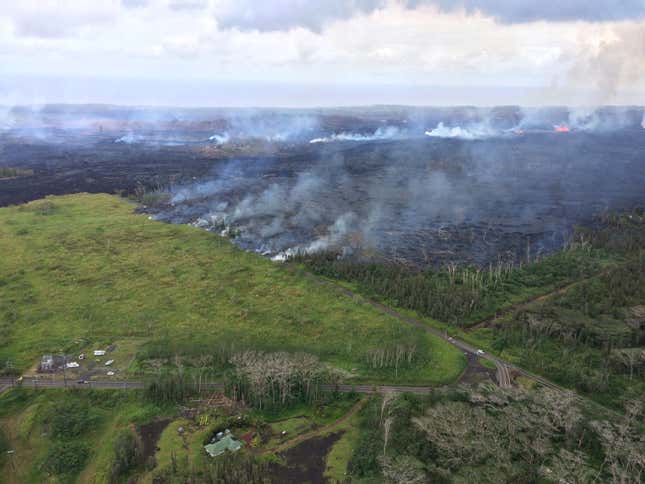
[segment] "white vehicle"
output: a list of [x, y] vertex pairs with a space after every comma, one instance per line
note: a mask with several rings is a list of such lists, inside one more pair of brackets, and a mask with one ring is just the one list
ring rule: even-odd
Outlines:
[[109, 360], [105, 362], [105, 366], [111, 366], [114, 362], [114, 360]]
[[103, 356], [107, 353], [106, 352], [105, 350], [94, 350], [93, 354], [95, 355], [93, 356]]
[[481, 349], [477, 349], [477, 354], [479, 355], [483, 355], [486, 353]]

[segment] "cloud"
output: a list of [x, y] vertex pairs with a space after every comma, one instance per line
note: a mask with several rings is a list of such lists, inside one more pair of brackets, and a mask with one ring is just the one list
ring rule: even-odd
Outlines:
[[[136, 96], [153, 103], [198, 103], [231, 105], [242, 97], [243, 105], [327, 105], [355, 103], [459, 104], [524, 103], [540, 105], [547, 103], [594, 104], [586, 94], [590, 89], [598, 92], [598, 102], [643, 104], [643, 37], [645, 21], [515, 23], [543, 17], [564, 18], [573, 14], [571, 4], [581, 6], [576, 15], [582, 18], [638, 16], [634, 2], [613, 2], [615, 9], [599, 8], [593, 11], [576, 0], [563, 1], [562, 12], [552, 7], [516, 1], [434, 0], [210, 0], [24, 0], [6, 3], [0, 16], [0, 61], [5, 85], [9, 76], [67, 80], [59, 83], [40, 82], [37, 89], [16, 80], [16, 88], [28, 98], [35, 91], [48, 100], [96, 99], [140, 103]], [[90, 75], [97, 79], [139, 79], [119, 96], [110, 84], [77, 84], [71, 89], [71, 79], [83, 79]], [[235, 102], [211, 83], [233, 89], [237, 97]], [[266, 86], [254, 91], [240, 80]], [[436, 86], [452, 86], [447, 90], [432, 89]], [[184, 85], [209, 87], [185, 89]]]
[[453, 11], [457, 9], [463, 9], [469, 13], [480, 12], [485, 15], [493, 17], [501, 22], [508, 23], [522, 23], [538, 21], [588, 21], [592, 22], [605, 21], [633, 20], [645, 18], [645, 2], [641, 0], [570, 0], [560, 1], [550, 0], [544, 1], [522, 0], [406, 0], [406, 4], [411, 8], [423, 4], [434, 4], [446, 11]]
[[386, 0], [328, 0], [324, 2], [316, 2], [309, 0], [276, 0], [261, 2], [254, 0], [227, 0], [220, 4], [216, 11], [216, 17], [220, 26], [224, 28], [236, 28], [242, 30], [253, 30], [264, 31], [287, 30], [295, 28], [302, 28], [318, 32], [327, 24], [333, 21], [347, 19], [360, 14], [368, 13], [386, 6]]
[[180, 11], [197, 11], [206, 9], [208, 6], [207, 0], [169, 0], [168, 6], [171, 10]]
[[76, 34], [81, 30], [101, 24], [109, 24], [118, 18], [119, 3], [108, 0], [96, 0], [92, 2], [79, 2], [72, 0], [62, 0], [58, 1], [46, 0], [39, 1], [33, 0], [23, 0], [3, 7], [3, 13], [12, 23], [15, 34], [20, 37], [43, 38], [61, 38]]
[[572, 66], [565, 80], [567, 84], [574, 83], [592, 88], [593, 94], [592, 102], [596, 104], [611, 103], [615, 101], [619, 93], [628, 90], [641, 90], [645, 88], [645, 24], [628, 24], [617, 26], [598, 33], [598, 29], [588, 28], [582, 36], [584, 40], [578, 44], [577, 49], [565, 54], [564, 58]]
[[137, 8], [144, 7], [148, 6], [148, 0], [121, 0], [121, 3], [124, 7], [129, 8]]
[[468, 14], [481, 14], [503, 23], [525, 23], [539, 21], [563, 22], [570, 21], [587, 21], [592, 22], [634, 20], [645, 18], [645, 2], [641, 0], [569, 0], [558, 2], [551, 0], [543, 2], [532, 0], [360, 0], [327, 0], [319, 3], [309, 0], [276, 0], [269, 2], [258, 2], [254, 0], [225, 0], [216, 10], [216, 17], [221, 27], [263, 31], [287, 30], [301, 28], [319, 32], [330, 23], [383, 9], [390, 5], [398, 5], [412, 10], [421, 7], [435, 7], [444, 12], [464, 11]]

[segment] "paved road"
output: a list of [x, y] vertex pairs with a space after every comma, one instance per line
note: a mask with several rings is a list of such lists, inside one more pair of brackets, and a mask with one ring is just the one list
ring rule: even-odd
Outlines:
[[0, 380], [0, 394], [12, 387], [12, 383], [11, 381], [7, 381], [3, 382], [4, 381]]
[[[380, 303], [365, 298], [344, 287], [309, 273], [304, 272], [305, 276], [318, 283], [328, 286], [360, 303], [365, 303], [407, 324], [418, 327], [451, 344], [465, 353], [488, 360], [494, 364], [497, 370], [496, 375], [499, 386], [503, 388], [512, 386], [512, 379], [511, 372], [533, 379], [544, 386], [561, 392], [575, 395], [577, 399], [584, 400], [580, 396], [540, 376], [534, 374], [492, 355], [483, 352], [463, 341], [449, 336], [444, 332], [440, 331], [417, 319], [406, 316], [391, 308]], [[22, 385], [26, 387], [41, 388], [59, 388], [63, 387], [74, 388], [123, 389], [141, 389], [145, 387], [145, 382], [139, 381], [89, 381], [85, 383], [80, 383], [76, 381], [44, 380], [24, 379]], [[376, 393], [408, 392], [420, 394], [426, 394], [431, 392], [433, 387], [384, 385], [323, 385], [323, 390], [346, 392], [354, 391], [365, 394]], [[223, 389], [224, 385], [220, 382], [211, 382], [201, 385], [207, 390]], [[11, 379], [0, 379], [0, 393], [13, 385]]]
[[380, 311], [398, 319], [407, 324], [418, 327], [446, 341], [466, 353], [488, 360], [495, 364], [497, 371], [498, 384], [502, 387], [508, 387], [512, 385], [511, 372], [533, 379], [542, 385], [561, 392], [575, 393], [554, 383], [543, 377], [536, 375], [498, 357], [485, 353], [480, 353], [478, 349], [467, 343], [456, 338], [449, 336], [445, 333], [430, 326], [426, 323], [414, 318], [405, 315], [387, 306], [359, 295], [350, 290], [331, 281], [322, 278], [307, 272], [303, 272], [305, 276], [316, 282], [333, 288], [337, 291], [357, 301], [368, 304]]
[[[122, 389], [133, 390], [145, 388], [145, 382], [141, 381], [119, 381], [115, 380], [109, 381], [88, 381], [84, 384], [77, 381], [67, 381], [47, 379], [30, 379], [28, 378], [21, 381], [21, 385], [25, 388], [45, 389], [54, 388], [108, 389]], [[363, 394], [384, 393], [397, 393], [408, 392], [420, 394], [426, 394], [431, 392], [433, 387], [402, 386], [380, 385], [358, 385], [341, 384], [337, 385], [322, 385], [322, 390], [327, 391], [336, 391], [344, 393], [354, 392]], [[223, 390], [225, 385], [221, 382], [210, 382], [202, 384], [203, 391]], [[0, 379], [0, 388], [8, 389], [17, 384], [10, 378]]]
[[407, 324], [418, 327], [438, 337], [455, 346], [464, 352], [482, 358], [486, 359], [494, 363], [497, 369], [498, 383], [502, 386], [510, 385], [510, 374], [508, 371], [508, 364], [500, 359], [482, 352], [465, 342], [449, 336], [444, 332], [440, 331], [417, 319], [406, 316], [393, 309], [378, 302], [363, 297], [344, 287], [309, 273], [305, 273], [306, 276], [318, 283], [329, 286], [360, 303], [360, 302], [367, 303], [378, 310]]

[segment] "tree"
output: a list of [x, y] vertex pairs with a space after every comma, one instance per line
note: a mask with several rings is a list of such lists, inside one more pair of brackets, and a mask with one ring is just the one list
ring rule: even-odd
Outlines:
[[645, 472], [645, 439], [640, 429], [643, 419], [643, 401], [631, 401], [626, 404], [625, 413], [617, 423], [606, 421], [592, 421], [592, 426], [600, 440], [605, 455], [603, 467], [607, 469], [611, 477], [611, 482], [624, 484], [633, 483], [640, 483]]
[[130, 471], [138, 466], [142, 463], [143, 453], [142, 443], [136, 434], [129, 428], [120, 431], [115, 440], [113, 448], [114, 452], [114, 456], [111, 473], [113, 480], [118, 480], [119, 477], [126, 475]]
[[384, 455], [380, 460], [381, 467], [383, 476], [388, 483], [399, 484], [421, 484], [429, 482], [423, 464], [413, 457], [405, 455], [392, 458]]
[[254, 351], [244, 351], [233, 355], [230, 360], [235, 369], [229, 377], [229, 390], [235, 398], [246, 400], [250, 403], [261, 408], [267, 406], [283, 406], [300, 399], [307, 401], [312, 401], [318, 396], [321, 384], [328, 379], [328, 374], [315, 356], [304, 353], [291, 354], [284, 352], [271, 353]]
[[68, 442], [61, 441], [53, 443], [50, 447], [45, 460], [45, 468], [54, 474], [58, 475], [75, 473], [82, 469], [87, 459], [89, 452], [83, 443], [74, 441]]

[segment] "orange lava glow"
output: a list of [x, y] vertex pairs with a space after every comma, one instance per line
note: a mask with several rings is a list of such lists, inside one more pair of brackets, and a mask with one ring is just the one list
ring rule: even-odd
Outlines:
[[564, 125], [558, 125], [554, 126], [554, 131], [560, 133], [565, 133], [570, 132], [570, 128]]

